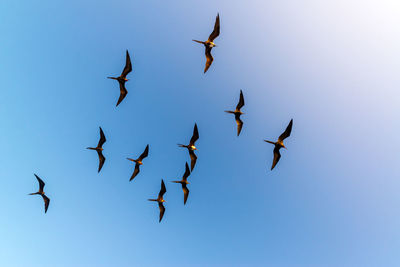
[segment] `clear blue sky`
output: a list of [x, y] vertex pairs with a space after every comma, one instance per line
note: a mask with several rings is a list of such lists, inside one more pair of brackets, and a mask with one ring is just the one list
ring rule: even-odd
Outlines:
[[[0, 2], [0, 178], [2, 182], [0, 198], [0, 266], [69, 266], [349, 266], [399, 266], [400, 262], [400, 166], [399, 161], [400, 63], [400, 4], [395, 0], [213, 1], [152, 1], [10, 0]], [[197, 166], [189, 179], [190, 197], [184, 207], [181, 186], [168, 182], [182, 176], [188, 153], [175, 144], [189, 141], [195, 121], [198, 125], [200, 136]], [[206, 39], [211, 32], [217, 11], [221, 17], [221, 34], [213, 51], [215, 61], [206, 75], [202, 73], [205, 61], [203, 48], [191, 39]], [[119, 107], [115, 108], [119, 93], [117, 82], [105, 78], [122, 72], [126, 48], [131, 52], [133, 67], [127, 87], [129, 94]], [[292, 117], [294, 121], [293, 130], [276, 168], [271, 173], [272, 147], [261, 140], [277, 138]], [[104, 146], [107, 160], [101, 173], [97, 174], [97, 154], [84, 148], [97, 144], [100, 125], [109, 139]], [[234, 118], [223, 110], [235, 108], [241, 88], [245, 98], [242, 135], [237, 139]], [[158, 194], [161, 178], [166, 181], [166, 211], [163, 221], [159, 225], [157, 204], [146, 201]], [[128, 182], [134, 167], [125, 157], [137, 157], [147, 144], [151, 144], [149, 155], [134, 182]], [[52, 201], [46, 215], [40, 197], [26, 195], [37, 190], [38, 185], [32, 173], [37, 173], [46, 183], [45, 190]]]

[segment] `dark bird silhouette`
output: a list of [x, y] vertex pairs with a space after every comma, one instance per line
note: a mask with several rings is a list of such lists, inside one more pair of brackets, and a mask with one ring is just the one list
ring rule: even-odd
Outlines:
[[216, 47], [215, 43], [213, 42], [215, 38], [216, 38], [219, 36], [220, 32], [220, 22], [219, 13], [216, 18], [216, 19], [213, 32], [210, 35], [207, 41], [203, 42], [204, 41], [192, 40], [195, 41], [195, 42], [203, 44], [205, 47], [205, 51], [206, 59], [207, 59], [204, 71], [204, 73], [208, 70], [211, 65], [213, 61], [213, 58], [211, 54], [211, 51], [213, 47]]
[[188, 167], [187, 161], [185, 167], [185, 172], [182, 178], [182, 180], [178, 181], [171, 181], [174, 183], [180, 183], [182, 187], [182, 189], [184, 193], [184, 205], [185, 205], [188, 198], [189, 193], [189, 189], [187, 188], [187, 184], [189, 184], [189, 182], [187, 182], [187, 179], [190, 174], [189, 165]]
[[154, 201], [158, 202], [160, 212], [159, 217], [159, 221], [160, 223], [162, 219], [165, 211], [165, 206], [164, 208], [163, 202], [165, 202], [165, 200], [163, 198], [164, 193], [165, 195], [166, 189], [163, 179], [161, 182], [161, 189], [158, 195], [158, 198], [156, 199], [147, 199], [150, 201]]
[[128, 158], [127, 159], [133, 162], [135, 162], [135, 168], [133, 173], [130, 179], [130, 181], [132, 181], [140, 171], [140, 165], [144, 164], [142, 163], [143, 159], [147, 157], [148, 156], [149, 146], [150, 145], [147, 145], [144, 151], [139, 157], [138, 159], [134, 159]]
[[241, 109], [244, 105], [245, 104], [243, 94], [241, 89], [240, 91], [240, 98], [235, 110], [236, 111], [226, 111], [224, 112], [230, 113], [235, 115], [235, 119], [237, 124], [237, 135], [238, 137], [242, 129], [243, 123], [243, 122], [240, 118], [241, 115], [245, 113], [241, 112]]
[[87, 149], [93, 150], [97, 151], [99, 158], [99, 166], [98, 171], [99, 173], [103, 166], [105, 161], [105, 157], [104, 157], [102, 152], [103, 150], [102, 146], [106, 141], [106, 139], [103, 131], [101, 127], [99, 127], [100, 131], [100, 139], [98, 143], [97, 147], [93, 148], [94, 147], [87, 147]]
[[195, 146], [195, 142], [198, 140], [199, 136], [197, 126], [196, 122], [195, 124], [192, 137], [191, 137], [189, 145], [178, 144], [179, 147], [184, 147], [188, 149], [191, 160], [191, 172], [195, 166], [197, 159], [197, 157], [194, 152], [194, 151], [198, 149]]
[[30, 195], [41, 195], [44, 201], [45, 210], [45, 214], [46, 213], [49, 206], [50, 200], [45, 194], [44, 189], [45, 183], [35, 174], [34, 174], [39, 183], [39, 190], [38, 192], [29, 194]]
[[280, 159], [281, 157], [280, 150], [281, 148], [285, 148], [286, 149], [285, 145], [283, 144], [283, 140], [290, 136], [292, 130], [293, 120], [292, 118], [286, 129], [279, 137], [277, 142], [267, 141], [269, 140], [264, 140], [264, 141], [274, 145], [275, 146], [273, 151], [274, 155], [273, 163], [271, 169], [271, 170], [274, 169], [274, 168]]
[[132, 70], [131, 60], [129, 54], [128, 49], [126, 52], [126, 63], [124, 68], [120, 76], [118, 77], [107, 77], [107, 78], [116, 80], [119, 82], [120, 90], [120, 96], [116, 105], [117, 106], [119, 105], [126, 96], [128, 92], [125, 87], [125, 83], [129, 80], [126, 77]]

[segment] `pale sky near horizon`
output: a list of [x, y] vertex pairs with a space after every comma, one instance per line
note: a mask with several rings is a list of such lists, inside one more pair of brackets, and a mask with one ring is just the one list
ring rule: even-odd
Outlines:
[[[154, 1], [101, 0], [39, 1], [16, 0], [0, 2], [0, 126], [0, 177], [2, 181], [0, 233], [0, 266], [66, 267], [73, 266], [289, 266], [399, 266], [400, 230], [400, 166], [399, 162], [400, 100], [400, 2], [392, 0], [214, 1]], [[195, 121], [199, 126], [198, 163], [189, 179], [190, 197], [184, 207], [181, 186], [170, 182], [182, 176], [188, 153], [175, 144], [189, 142]], [[221, 35], [215, 41], [218, 46], [213, 50], [214, 62], [207, 73], [203, 74], [205, 60], [204, 48], [191, 39], [205, 40], [211, 32], [217, 13], [221, 16]], [[124, 65], [126, 48], [130, 52], [133, 66], [126, 99], [116, 108], [119, 92], [118, 83], [105, 77], [120, 74]], [[293, 117], [293, 133], [285, 142], [287, 147], [275, 169], [271, 172], [273, 146], [262, 141], [277, 138]], [[237, 138], [234, 117], [223, 112], [236, 106], [241, 88], [245, 98], [242, 134]], [[108, 138], [103, 148], [107, 160], [101, 172], [97, 173], [97, 154], [84, 148], [97, 145], [100, 125]], [[157, 196], [162, 178], [166, 183], [166, 212], [162, 222], [158, 224], [158, 206], [146, 200]], [[139, 156], [147, 144], [151, 145], [149, 155], [134, 182], [128, 182], [134, 167], [126, 158]], [[38, 185], [33, 173], [37, 173], [46, 183], [45, 191], [52, 201], [46, 215], [43, 211], [43, 202], [40, 197], [26, 195], [37, 190]]]

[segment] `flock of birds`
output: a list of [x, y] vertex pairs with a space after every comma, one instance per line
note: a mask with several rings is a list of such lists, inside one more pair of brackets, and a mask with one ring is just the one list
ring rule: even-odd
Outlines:
[[[190, 183], [187, 180], [194, 168], [197, 160], [195, 152], [197, 149], [195, 144], [199, 137], [197, 124], [195, 123], [192, 136], [188, 145], [178, 144], [178, 146], [187, 149], [191, 160], [190, 169], [187, 161], [185, 165], [185, 171], [181, 180], [171, 182], [181, 184], [184, 195], [184, 205], [186, 204], [189, 194], [189, 190], [186, 186]], [[214, 28], [207, 41], [192, 40], [205, 45], [205, 51], [206, 61], [204, 73], [206, 73], [214, 60], [211, 54], [212, 47], [216, 47], [214, 40], [220, 35], [220, 18], [218, 13], [215, 23]], [[126, 61], [125, 66], [120, 76], [116, 77], [106, 77], [118, 81], [120, 90], [120, 95], [116, 105], [117, 107], [124, 99], [128, 92], [124, 84], [128, 81], [127, 76], [132, 70], [132, 66], [130, 56], [128, 51], [126, 51]], [[271, 170], [274, 169], [281, 157], [280, 150], [282, 148], [286, 148], [283, 142], [286, 138], [290, 136], [292, 130], [293, 120], [291, 120], [283, 133], [281, 134], [276, 142], [265, 140], [264, 141], [274, 145], [273, 152], [274, 156]], [[228, 113], [234, 114], [237, 125], [237, 136], [239, 136], [243, 126], [243, 122], [240, 117], [244, 114], [241, 110], [245, 103], [242, 89], [240, 93], [239, 101], [234, 111], [224, 111]], [[96, 147], [88, 147], [87, 149], [96, 151], [99, 158], [98, 172], [100, 172], [104, 164], [106, 159], [103, 154], [103, 146], [106, 141], [105, 134], [100, 126], [100, 138]], [[159, 207], [159, 221], [160, 223], [165, 212], [164, 202], [165, 201], [163, 197], [166, 192], [165, 182], [161, 179], [161, 187], [157, 199], [149, 199], [147, 200], [157, 202]], [[127, 158], [130, 161], [134, 162], [135, 164], [134, 172], [130, 178], [130, 182], [139, 174], [141, 165], [143, 164], [143, 160], [148, 156], [149, 150], [149, 145], [147, 145], [144, 151], [137, 159]], [[41, 195], [44, 201], [45, 213], [46, 213], [50, 203], [50, 199], [46, 195], [44, 191], [45, 184], [41, 178], [34, 174], [39, 184], [39, 192], [29, 194], [32, 195]]]

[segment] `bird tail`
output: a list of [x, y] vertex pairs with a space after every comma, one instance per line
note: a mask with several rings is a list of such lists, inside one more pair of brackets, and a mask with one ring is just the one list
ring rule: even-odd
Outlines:
[[172, 181], [170, 182], [177, 183], [181, 183], [181, 181]]
[[85, 148], [91, 150], [96, 150], [96, 148], [90, 147]]
[[205, 42], [196, 40], [191, 40], [198, 43], [205, 44]]
[[157, 199], [148, 199], [148, 201], [157, 201]]
[[112, 79], [117, 80], [117, 78], [115, 77], [107, 77], [108, 79]]
[[31, 193], [27, 195], [36, 195], [40, 193], [37, 192], [35, 193]]
[[227, 113], [234, 114], [236, 112], [230, 111], [224, 111]]
[[126, 159], [129, 160], [133, 162], [137, 162], [137, 160], [129, 158]]
[[275, 144], [277, 143], [267, 140], [263, 140], [268, 143], [276, 145]]
[[178, 144], [179, 147], [187, 147], [187, 146], [182, 144]]

